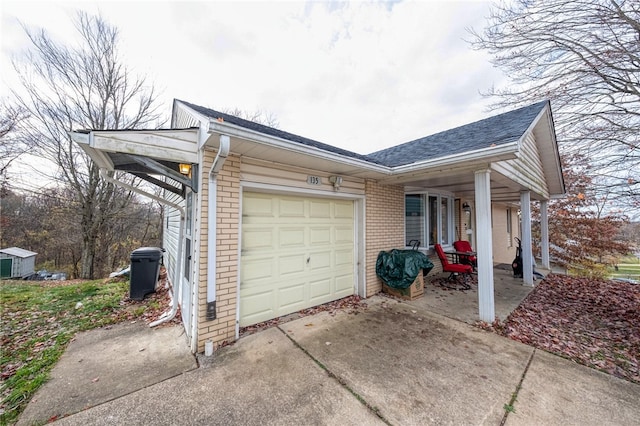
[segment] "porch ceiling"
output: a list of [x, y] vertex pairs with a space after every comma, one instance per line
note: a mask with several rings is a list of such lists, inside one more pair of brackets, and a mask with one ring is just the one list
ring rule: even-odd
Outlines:
[[[475, 176], [474, 172], [479, 169], [459, 169], [440, 172], [435, 175], [426, 175], [422, 178], [418, 177], [412, 180], [403, 182], [405, 189], [410, 191], [413, 190], [417, 191], [421, 189], [428, 188], [435, 191], [446, 191], [454, 194], [456, 198], [473, 199], [475, 196]], [[491, 190], [491, 200], [495, 202], [507, 202], [520, 203], [520, 193], [526, 189], [504, 176], [492, 170], [490, 182]], [[536, 200], [543, 199], [536, 194], [532, 194], [532, 199]]]

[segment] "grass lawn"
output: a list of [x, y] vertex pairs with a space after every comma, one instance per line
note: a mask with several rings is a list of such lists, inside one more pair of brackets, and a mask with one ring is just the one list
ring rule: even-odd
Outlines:
[[640, 384], [640, 285], [606, 280], [601, 280], [550, 274], [529, 294], [516, 310], [503, 323], [493, 324], [494, 329], [500, 334], [627, 380]]
[[0, 328], [0, 371], [2, 382], [0, 386], [0, 424], [13, 424], [37, 389], [48, 379], [49, 373], [70, 342], [78, 332], [124, 321], [153, 316], [167, 308], [168, 295], [159, 288], [157, 293], [140, 302], [135, 302], [128, 299], [129, 282], [105, 282], [101, 280], [88, 282], [20, 281], [0, 281]]

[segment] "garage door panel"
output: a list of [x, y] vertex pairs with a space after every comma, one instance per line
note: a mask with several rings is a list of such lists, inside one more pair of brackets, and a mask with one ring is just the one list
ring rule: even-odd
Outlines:
[[319, 226], [311, 226], [309, 232], [310, 230], [310, 244], [313, 246], [322, 245], [331, 243], [331, 226], [325, 226], [321, 227]]
[[251, 217], [275, 217], [275, 214], [273, 200], [270, 196], [258, 194], [249, 194], [243, 197], [243, 203], [242, 207], [244, 215]]
[[326, 200], [309, 200], [310, 208], [310, 218], [315, 219], [319, 218], [326, 219], [331, 219], [331, 202]]
[[303, 247], [306, 245], [305, 240], [305, 227], [301, 226], [297, 227], [293, 227], [281, 228], [278, 231], [278, 248], [282, 248]]
[[311, 253], [308, 257], [309, 260], [308, 265], [311, 273], [323, 272], [326, 273], [331, 267], [331, 262], [332, 254], [330, 250], [324, 251], [316, 251]]
[[243, 319], [245, 323], [252, 324], [273, 318], [277, 315], [274, 311], [273, 308], [275, 297], [274, 291], [266, 291], [247, 294], [241, 291], [240, 296], [240, 306], [241, 312], [247, 313]]
[[246, 251], [248, 250], [271, 249], [275, 248], [274, 233], [272, 229], [264, 228], [248, 227], [243, 229], [242, 242], [242, 249]]
[[305, 204], [304, 200], [300, 199], [299, 200], [293, 199], [281, 199], [278, 204], [279, 208], [278, 213], [280, 217], [297, 218], [305, 218]]
[[296, 273], [304, 273], [305, 269], [305, 265], [306, 261], [304, 253], [302, 254], [296, 254], [280, 256], [277, 260], [279, 269], [280, 276], [285, 276]]
[[[312, 280], [309, 282], [310, 294], [311, 301], [316, 301], [320, 298], [326, 298], [332, 295], [332, 285], [331, 279], [323, 278], [324, 279]], [[323, 303], [322, 301], [318, 303]]]
[[276, 272], [274, 266], [274, 259], [271, 257], [265, 257], [245, 256], [241, 272], [242, 274], [243, 282], [249, 284], [255, 281], [270, 279], [274, 274]]
[[339, 226], [341, 227], [336, 226], [334, 230], [335, 236], [335, 240], [334, 240], [336, 244], [353, 244], [354, 238], [354, 234], [353, 227], [349, 227]]
[[354, 259], [355, 245], [353, 201], [278, 195], [244, 193], [243, 198], [240, 299], [240, 325], [244, 326], [263, 321], [347, 296], [354, 293]]
[[340, 297], [349, 296], [347, 295], [353, 294], [354, 288], [354, 282], [352, 273], [348, 273], [343, 275], [335, 277], [335, 288], [336, 294], [344, 295]]
[[336, 219], [340, 219], [340, 218], [353, 220], [354, 216], [354, 210], [352, 202], [344, 202], [336, 201], [334, 204], [334, 215]]
[[287, 287], [279, 289], [278, 293], [279, 313], [290, 309], [298, 310], [303, 308], [306, 299], [305, 294], [305, 290], [306, 284], [304, 280], [301, 280]]
[[351, 267], [353, 264], [353, 249], [347, 248], [348, 249], [336, 250], [334, 252], [334, 263], [336, 267], [340, 267], [344, 266]]

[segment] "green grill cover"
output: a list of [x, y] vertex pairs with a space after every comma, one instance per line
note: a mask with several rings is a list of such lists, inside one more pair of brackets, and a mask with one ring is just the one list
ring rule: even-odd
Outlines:
[[390, 287], [398, 289], [406, 289], [414, 282], [421, 270], [424, 270], [424, 275], [428, 274], [434, 266], [430, 259], [422, 252], [415, 250], [402, 250], [394, 249], [388, 252], [381, 251], [378, 256], [376, 264], [376, 274]]

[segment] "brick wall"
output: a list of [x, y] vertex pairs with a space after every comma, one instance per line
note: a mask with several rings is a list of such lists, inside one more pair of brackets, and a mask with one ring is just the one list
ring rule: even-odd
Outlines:
[[[238, 251], [240, 211], [240, 157], [229, 155], [217, 177], [216, 244], [217, 255], [216, 264], [216, 300], [217, 316], [216, 320], [206, 321], [207, 267], [207, 248], [209, 233], [207, 225], [208, 201], [209, 190], [208, 185], [208, 176], [204, 173], [202, 189], [203, 221], [201, 225], [200, 267], [198, 295], [198, 352], [204, 351], [204, 342], [210, 339], [214, 342], [214, 351], [225, 341], [235, 341], [235, 334], [238, 272]], [[202, 169], [208, 172], [216, 152], [206, 151]]]
[[367, 180], [365, 184], [366, 204], [366, 266], [367, 298], [382, 290], [382, 282], [376, 275], [375, 269], [378, 253], [383, 250], [387, 251], [393, 248], [404, 248], [404, 214], [405, 209], [404, 190], [402, 186], [390, 186], [382, 185], [374, 181]]

